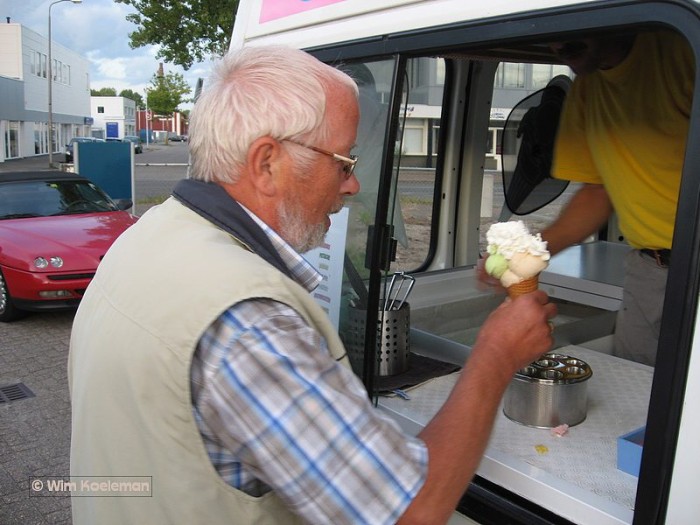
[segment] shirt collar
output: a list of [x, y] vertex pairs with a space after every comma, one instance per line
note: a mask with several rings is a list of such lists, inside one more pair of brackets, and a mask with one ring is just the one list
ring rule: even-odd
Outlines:
[[271, 228], [251, 211], [239, 203], [241, 207], [256, 223], [263, 231], [269, 239], [275, 249], [289, 270], [294, 280], [310, 292], [314, 290], [320, 283], [322, 279], [322, 275], [300, 254]]

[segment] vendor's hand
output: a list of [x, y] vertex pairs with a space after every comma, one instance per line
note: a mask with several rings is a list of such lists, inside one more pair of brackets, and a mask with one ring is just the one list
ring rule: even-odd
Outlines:
[[501, 285], [500, 280], [490, 275], [486, 272], [485, 265], [487, 259], [490, 254], [486, 253], [479, 258], [476, 265], [477, 273], [477, 287], [481, 290], [488, 290], [505, 293], [505, 288]]
[[557, 314], [557, 307], [549, 299], [545, 292], [538, 290], [512, 300], [507, 298], [487, 319], [481, 328], [474, 347], [472, 358], [476, 357], [490, 359], [495, 367], [500, 367], [507, 374], [511, 375], [532, 362], [551, 349], [553, 343], [552, 326], [549, 321]]

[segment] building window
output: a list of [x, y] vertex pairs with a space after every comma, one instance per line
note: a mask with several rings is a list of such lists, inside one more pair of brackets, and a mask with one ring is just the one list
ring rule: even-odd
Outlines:
[[518, 63], [504, 63], [499, 64], [496, 74], [495, 83], [496, 87], [511, 88], [526, 88], [525, 77], [526, 64]]
[[565, 75], [573, 78], [573, 71], [567, 66], [563, 65], [533, 64], [532, 69], [532, 84], [531, 88], [534, 90], [544, 88], [551, 79], [558, 75]]
[[47, 78], [48, 76], [47, 70], [48, 66], [47, 59], [47, 55], [44, 54], [37, 51], [33, 53], [33, 59], [31, 63], [31, 73], [39, 77]]
[[19, 157], [19, 138], [20, 122], [16, 121], [9, 121], [5, 134], [5, 158], [10, 159]]
[[423, 122], [417, 119], [410, 119], [411, 124], [407, 123], [404, 130], [403, 141], [402, 154], [413, 155], [418, 155], [425, 154], [426, 150], [424, 139], [425, 133], [424, 127], [422, 126]]
[[48, 127], [47, 123], [39, 122], [34, 122], [34, 144], [35, 154], [44, 154], [48, 153]]
[[104, 107], [102, 106], [98, 106], [97, 109], [98, 114], [104, 114]]

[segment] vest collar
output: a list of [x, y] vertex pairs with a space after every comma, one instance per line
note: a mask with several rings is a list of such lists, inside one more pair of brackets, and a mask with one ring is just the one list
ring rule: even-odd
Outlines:
[[273, 246], [269, 238], [241, 206], [220, 185], [191, 179], [183, 179], [176, 184], [171, 195], [185, 206], [245, 244], [248, 248], [287, 276], [293, 278], [289, 269]]

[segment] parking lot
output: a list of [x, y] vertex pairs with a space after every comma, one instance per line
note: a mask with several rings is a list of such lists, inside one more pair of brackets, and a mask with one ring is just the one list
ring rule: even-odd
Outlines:
[[[44, 482], [50, 478], [68, 479], [69, 471], [70, 424], [70, 406], [66, 374], [68, 347], [73, 312], [34, 314], [12, 324], [0, 324], [0, 525], [33, 525], [56, 524], [67, 525], [71, 524], [70, 499], [64, 494], [52, 495], [45, 490], [38, 492], [36, 482]], [[152, 144], [141, 154], [135, 156], [135, 214], [140, 215], [151, 206], [166, 197], [175, 183], [186, 176], [188, 155], [186, 143], [177, 142], [169, 145]], [[27, 159], [11, 160], [0, 164], [0, 177], [4, 171], [48, 169], [48, 156], [39, 156]], [[55, 155], [54, 161], [63, 160], [61, 155]]]

